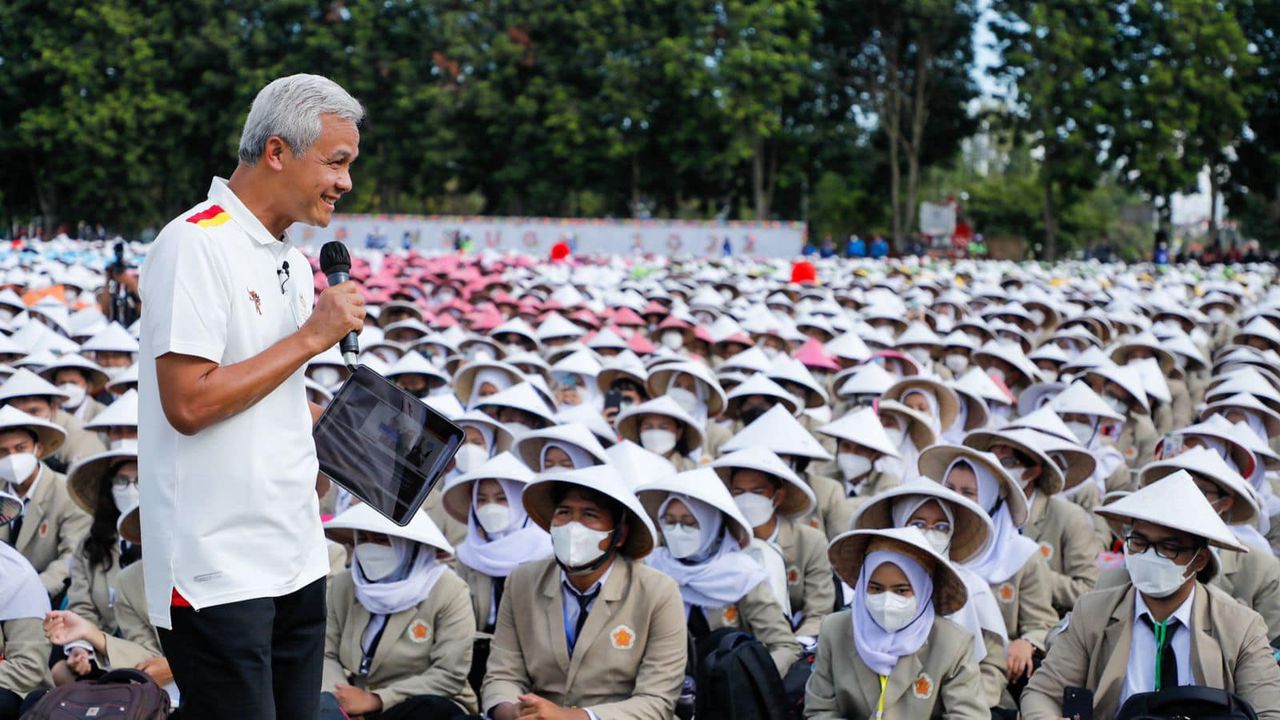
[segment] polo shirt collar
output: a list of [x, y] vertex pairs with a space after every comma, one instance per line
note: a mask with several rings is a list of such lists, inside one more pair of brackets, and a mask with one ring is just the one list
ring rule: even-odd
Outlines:
[[216, 176], [212, 182], [208, 195], [210, 199], [223, 208], [240, 227], [261, 245], [272, 246], [281, 241], [285, 244], [289, 244], [289, 238], [287, 233], [280, 238], [273, 237], [253, 212], [248, 209], [229, 186], [227, 180]]

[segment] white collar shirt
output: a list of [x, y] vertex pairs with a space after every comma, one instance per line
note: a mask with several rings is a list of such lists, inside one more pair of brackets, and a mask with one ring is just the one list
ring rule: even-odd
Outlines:
[[[1134, 694], [1154, 691], [1156, 648], [1156, 640], [1153, 628], [1142, 618], [1150, 612], [1140, 592], [1135, 590], [1134, 614], [1132, 620], [1133, 627], [1121, 703]], [[1170, 617], [1179, 620], [1171, 640], [1177, 663], [1177, 674], [1179, 686], [1194, 684], [1191, 662], [1192, 608], [1198, 590], [1194, 590]]]

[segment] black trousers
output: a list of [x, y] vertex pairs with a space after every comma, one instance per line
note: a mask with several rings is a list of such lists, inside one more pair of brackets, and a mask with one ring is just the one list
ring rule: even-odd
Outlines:
[[221, 719], [254, 720], [287, 720], [316, 717], [320, 694], [326, 623], [325, 582], [323, 578], [291, 594], [274, 598], [259, 598], [201, 609], [173, 607], [171, 613], [172, 630], [159, 629], [159, 639], [182, 696], [181, 717], [185, 720]]

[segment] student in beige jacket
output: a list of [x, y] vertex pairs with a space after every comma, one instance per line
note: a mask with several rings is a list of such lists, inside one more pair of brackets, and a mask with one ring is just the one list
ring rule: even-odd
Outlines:
[[[29, 693], [50, 683], [47, 669], [50, 647], [40, 628], [43, 618], [50, 608], [49, 599], [35, 571], [22, 555], [4, 543], [0, 543], [0, 658], [0, 720], [18, 720], [24, 699]], [[22, 503], [14, 496], [0, 493], [0, 526], [5, 526], [21, 513]]]
[[852, 608], [828, 616], [823, 623], [816, 662], [806, 688], [805, 717], [823, 719], [875, 717], [885, 720], [916, 720], [922, 718], [983, 720], [991, 714], [982, 697], [978, 666], [973, 657], [973, 638], [963, 628], [944, 617], [962, 608], [966, 599], [965, 585], [944, 557], [935, 552], [920, 531], [912, 527], [880, 530], [854, 530], [838, 536], [830, 545], [829, 556], [838, 575], [855, 589]]
[[[1109, 520], [1116, 534], [1125, 538], [1125, 564], [1132, 582], [1084, 595], [1023, 694], [1021, 712], [1027, 720], [1061, 719], [1064, 688], [1081, 686], [1093, 692], [1093, 718], [1112, 718], [1130, 696], [1174, 685], [1199, 685], [1230, 690], [1252, 705], [1260, 718], [1280, 718], [1280, 673], [1268, 644], [1266, 626], [1260, 616], [1207, 584], [1219, 570], [1215, 547], [1223, 554], [1246, 551], [1210, 505], [1189, 474], [1182, 470], [1095, 511]], [[1169, 638], [1167, 647], [1157, 642], [1156, 629]], [[1162, 661], [1157, 676], [1155, 659], [1172, 655], [1174, 662]]]
[[584, 720], [669, 720], [673, 714], [687, 666], [687, 636], [680, 596], [674, 580], [640, 562], [654, 547], [656, 533], [644, 509], [611, 466], [597, 466], [583, 469], [545, 473], [526, 486], [522, 500], [531, 519], [551, 535], [555, 558], [523, 565], [511, 574], [500, 608], [486, 676], [481, 691], [483, 712], [494, 720], [514, 720], [522, 716]]

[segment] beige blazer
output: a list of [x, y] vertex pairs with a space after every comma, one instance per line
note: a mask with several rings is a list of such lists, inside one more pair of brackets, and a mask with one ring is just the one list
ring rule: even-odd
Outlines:
[[428, 596], [415, 607], [389, 616], [367, 676], [358, 675], [362, 654], [361, 640], [372, 616], [356, 599], [354, 583], [349, 572], [335, 578], [329, 591], [322, 691], [333, 692], [338, 683], [347, 683], [377, 694], [387, 710], [415, 696], [431, 695], [449, 698], [469, 713], [477, 712], [476, 697], [468, 682], [475, 628], [466, 584], [447, 568]]
[[993, 584], [991, 588], [1002, 613], [1010, 640], [1025, 639], [1037, 648], [1044, 649], [1046, 635], [1059, 618], [1052, 606], [1052, 574], [1042, 554], [1033, 554], [1020, 570], [1005, 582]]
[[493, 582], [491, 577], [458, 562], [456, 572], [468, 585], [478, 638], [489, 638], [489, 634], [484, 632], [492, 608], [493, 592]]
[[981, 699], [982, 704], [987, 707], [1002, 707], [1011, 708], [1015, 707], [1012, 696], [1007, 693], [1007, 649], [1003, 639], [996, 633], [983, 629], [982, 634], [986, 655], [979, 664]]
[[43, 620], [39, 618], [24, 618], [0, 622], [0, 655], [3, 659], [0, 663], [0, 688], [24, 696], [35, 689], [52, 686], [48, 668], [51, 649], [43, 631]]
[[163, 655], [157, 631], [150, 622], [147, 609], [143, 565], [139, 560], [117, 574], [117, 600], [115, 608], [115, 616], [119, 629], [119, 635], [107, 635], [107, 663], [113, 668], [134, 668], [145, 660]]
[[107, 406], [92, 397], [86, 396], [81, 406], [72, 415], [78, 419], [84, 424], [92, 422]]
[[[989, 707], [983, 702], [978, 667], [972, 656], [972, 638], [962, 627], [944, 618], [936, 618], [927, 640], [916, 653], [900, 658], [889, 674], [884, 695], [884, 720], [918, 720], [924, 718], [946, 718], [950, 720], [985, 720], [990, 717]], [[823, 622], [814, 668], [806, 686], [805, 717], [819, 719], [872, 718], [876, 716], [881, 690], [878, 675], [863, 663], [854, 644], [849, 609], [828, 616]]]
[[1184, 379], [1170, 377], [1166, 379], [1171, 395], [1170, 409], [1172, 417], [1172, 428], [1177, 429], [1186, 427], [1192, 423], [1193, 411], [1194, 406], [1188, 384]]
[[766, 646], [780, 674], [784, 675], [800, 656], [802, 649], [791, 630], [789, 622], [766, 581], [759, 584], [736, 603], [727, 607], [702, 608], [710, 630], [732, 627], [749, 633]]
[[1131, 469], [1139, 469], [1154, 461], [1154, 454], [1155, 446], [1159, 438], [1152, 421], [1148, 415], [1136, 413], [1128, 413], [1125, 424], [1117, 441], [1117, 447], [1125, 458], [1125, 464]]
[[1097, 561], [1103, 547], [1098, 541], [1095, 525], [1082, 508], [1062, 498], [1037, 493], [1032, 502], [1028, 520], [1023, 529], [1023, 535], [1037, 541], [1051, 571], [1050, 580], [1053, 607], [1059, 615], [1069, 612], [1080, 595], [1093, 589], [1099, 573]]
[[83, 540], [79, 545], [71, 564], [67, 609], [88, 620], [109, 636], [117, 631], [114, 608], [118, 592], [117, 588], [120, 559], [119, 542], [112, 546], [110, 556], [110, 568], [104, 569], [100, 564], [92, 565], [85, 552]]
[[[1060, 496], [1065, 500], [1080, 507], [1091, 520], [1100, 548], [1105, 548], [1109, 546], [1111, 539], [1111, 531], [1104, 518], [1093, 513], [1094, 508], [1100, 506], [1100, 495], [1097, 485], [1087, 478], [1078, 489], [1070, 495]], [[1125, 466], [1126, 473], [1129, 470]]]
[[[427, 511], [428, 515], [445, 536], [446, 540], [454, 547], [462, 543], [466, 538], [468, 530], [467, 525], [457, 521], [445, 511], [442, 501], [443, 493], [442, 488], [444, 483], [439, 483], [429, 494], [423, 504], [423, 508]], [[456, 564], [451, 565], [456, 568]]]
[[590, 611], [571, 658], [568, 652], [564, 624], [561, 571], [553, 557], [521, 566], [508, 578], [481, 693], [484, 713], [502, 703], [516, 703], [518, 696], [532, 691], [560, 706], [590, 708], [600, 720], [670, 720], [683, 683], [687, 661], [687, 633], [682, 600], [675, 580], [638, 562], [618, 558]]
[[806, 472], [802, 475], [816, 496], [816, 510], [800, 520], [822, 532], [829, 540], [847, 530], [856, 507], [848, 498], [841, 482], [829, 477]]
[[703, 456], [714, 459], [720, 455], [720, 449], [722, 445], [732, 438], [733, 433], [730, 429], [713, 419], [709, 419], [705, 424], [704, 428]]
[[84, 429], [84, 422], [63, 410], [59, 409], [51, 420], [66, 431], [66, 440], [54, 457], [64, 462], [68, 469], [81, 460], [98, 453], [103, 452], [108, 448], [97, 433]]
[[803, 613], [803, 617], [795, 630], [795, 635], [816, 637], [820, 629], [822, 618], [834, 610], [835, 596], [835, 584], [833, 572], [827, 553], [827, 539], [820, 531], [791, 519], [779, 518], [779, 525], [775, 540], [784, 557], [789, 601], [793, 613]]
[[[1054, 642], [1040, 669], [1034, 674], [1022, 696], [1021, 709], [1025, 720], [1057, 720], [1062, 717], [1061, 699], [1065, 687], [1087, 687], [1094, 692], [1094, 718], [1111, 718], [1119, 708], [1132, 634], [1135, 590], [1129, 584], [1085, 594], [1080, 600], [1064, 632]], [[1280, 672], [1268, 644], [1266, 627], [1261, 617], [1217, 589], [1197, 583], [1192, 608], [1192, 672], [1197, 684], [1233, 691], [1254, 706], [1260, 718], [1280, 719]]]
[[[51, 596], [60, 593], [69, 577], [72, 558], [92, 523], [92, 518], [74, 503], [66, 489], [66, 477], [42, 464], [34, 497], [27, 504], [23, 517], [23, 524], [14, 547], [26, 557], [40, 575], [42, 583]], [[10, 542], [12, 527], [6, 526], [0, 529], [0, 541]]]

